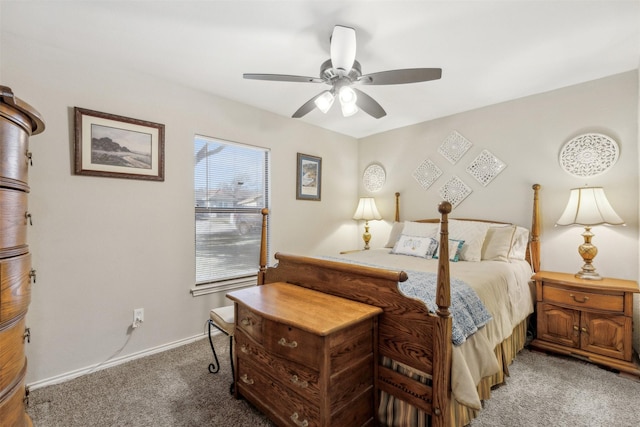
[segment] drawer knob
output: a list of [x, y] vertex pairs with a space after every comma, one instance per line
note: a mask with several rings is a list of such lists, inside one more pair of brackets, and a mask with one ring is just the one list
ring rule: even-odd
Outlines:
[[249, 326], [253, 325], [253, 322], [248, 318], [243, 318], [240, 323], [241, 323], [242, 326]]
[[241, 352], [247, 354], [249, 354], [249, 352], [248, 348], [244, 343], [241, 347]]
[[572, 297], [574, 301], [580, 303], [584, 303], [589, 300], [589, 297], [585, 296], [582, 297], [582, 299], [578, 299], [574, 294], [570, 294], [570, 297]]
[[290, 380], [293, 384], [301, 388], [307, 388], [308, 386], [308, 382], [304, 380], [300, 380], [298, 376], [297, 375], [293, 375]]
[[241, 380], [246, 384], [253, 385], [255, 380], [248, 378], [247, 374], [243, 374], [245, 375], [241, 376]]
[[309, 424], [307, 420], [305, 419], [301, 421], [299, 420], [299, 416], [297, 412], [295, 412], [291, 415], [290, 419], [298, 426], [303, 427], [307, 427]]
[[283, 336], [278, 342], [278, 344], [285, 347], [296, 348], [298, 345], [296, 341], [294, 341], [288, 342]]
[[588, 334], [588, 331], [586, 327], [582, 327], [581, 330], [582, 332]]

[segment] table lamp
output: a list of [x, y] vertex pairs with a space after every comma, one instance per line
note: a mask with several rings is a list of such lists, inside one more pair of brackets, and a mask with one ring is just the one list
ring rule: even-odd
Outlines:
[[594, 235], [591, 231], [592, 226], [604, 224], [611, 225], [626, 225], [623, 220], [619, 217], [610, 204], [602, 187], [583, 187], [572, 189], [570, 195], [567, 205], [562, 215], [556, 224], [561, 226], [572, 225], [584, 225], [585, 231], [582, 235], [584, 239], [584, 243], [579, 246], [578, 251], [585, 263], [580, 271], [575, 276], [582, 279], [597, 280], [603, 279], [597, 272], [592, 263], [593, 259], [597, 254], [597, 248], [590, 242]]
[[382, 219], [382, 217], [377, 209], [374, 198], [370, 197], [363, 197], [359, 199], [358, 206], [354, 214], [353, 219], [356, 220], [365, 220], [365, 231], [362, 237], [365, 243], [364, 249], [366, 250], [370, 249], [369, 244], [371, 238], [371, 234], [369, 233], [369, 229], [368, 220], [378, 220]]

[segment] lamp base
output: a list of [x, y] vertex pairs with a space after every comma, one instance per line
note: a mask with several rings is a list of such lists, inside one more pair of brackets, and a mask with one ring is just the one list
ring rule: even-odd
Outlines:
[[575, 277], [578, 278], [588, 280], [601, 280], [603, 279], [598, 273], [594, 272], [585, 271], [581, 271], [577, 273], [576, 272]]
[[362, 236], [365, 244], [364, 249], [365, 250], [369, 250], [370, 248], [369, 243], [371, 239], [371, 235], [369, 232], [369, 228], [368, 221], [369, 220], [365, 221], [365, 231]]
[[590, 242], [594, 235], [591, 231], [591, 226], [585, 226], [585, 231], [582, 235], [584, 239], [584, 243], [579, 246], [578, 251], [585, 263], [582, 267], [581, 271], [575, 274], [575, 277], [588, 280], [602, 280], [602, 277], [597, 273], [595, 268], [592, 263], [593, 260], [598, 252], [596, 246]]

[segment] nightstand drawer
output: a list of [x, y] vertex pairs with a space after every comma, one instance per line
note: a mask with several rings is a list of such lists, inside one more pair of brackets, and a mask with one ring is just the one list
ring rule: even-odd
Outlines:
[[557, 287], [545, 283], [542, 292], [542, 300], [545, 302], [567, 305], [574, 307], [592, 309], [615, 312], [624, 312], [624, 293], [617, 294], [613, 293], [606, 294], [602, 294], [582, 291]]

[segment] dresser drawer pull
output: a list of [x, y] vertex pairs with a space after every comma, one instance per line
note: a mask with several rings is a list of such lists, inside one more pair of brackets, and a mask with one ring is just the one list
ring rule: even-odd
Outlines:
[[293, 384], [301, 388], [307, 388], [308, 386], [308, 382], [303, 380], [302, 381], [299, 379], [297, 375], [293, 375], [290, 380]]
[[309, 424], [307, 420], [306, 419], [301, 421], [299, 420], [299, 416], [297, 412], [295, 412], [291, 415], [290, 419], [298, 426], [303, 427], [307, 427]]
[[582, 300], [577, 299], [575, 295], [574, 294], [570, 294], [570, 297], [572, 297], [574, 301], [580, 303], [584, 303], [588, 301], [590, 297], [584, 296]]
[[287, 341], [283, 336], [278, 342], [279, 345], [292, 348], [296, 348], [298, 345], [299, 344], [295, 341], [287, 342]]
[[581, 329], [582, 332], [587, 334], [589, 333], [587, 328], [583, 327]]
[[242, 326], [251, 326], [255, 323], [249, 318], [243, 318], [240, 323], [241, 323]]
[[254, 380], [248, 378], [247, 374], [243, 374], [245, 375], [241, 376], [241, 380], [246, 384], [252, 385], [254, 384]]

